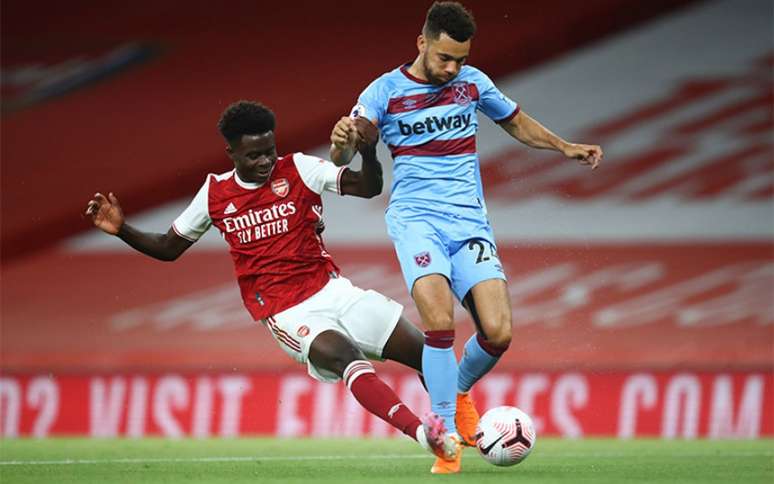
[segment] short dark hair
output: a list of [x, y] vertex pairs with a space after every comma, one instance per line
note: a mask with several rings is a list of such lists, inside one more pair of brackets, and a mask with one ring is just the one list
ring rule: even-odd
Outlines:
[[243, 135], [247, 134], [252, 135], [266, 133], [275, 129], [275, 117], [273, 112], [261, 103], [251, 101], [241, 100], [230, 104], [222, 114], [218, 123], [218, 128], [223, 137], [230, 143], [239, 141]]
[[464, 42], [472, 38], [476, 31], [476, 25], [472, 13], [463, 7], [460, 3], [453, 1], [435, 1], [428, 11], [423, 29], [423, 35], [433, 40], [437, 40], [443, 31], [457, 42]]

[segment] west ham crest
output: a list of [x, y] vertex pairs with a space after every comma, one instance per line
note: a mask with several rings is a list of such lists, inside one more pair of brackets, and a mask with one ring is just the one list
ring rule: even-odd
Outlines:
[[271, 184], [271, 189], [274, 194], [278, 196], [283, 198], [287, 196], [289, 192], [289, 183], [287, 179], [284, 178], [273, 181]]
[[415, 263], [420, 267], [424, 268], [431, 264], [431, 258], [430, 253], [426, 251], [418, 254], [414, 256]]
[[472, 99], [470, 92], [468, 83], [462, 82], [460, 83], [456, 83], [452, 85], [453, 92], [454, 98], [454, 102], [459, 105], [469, 105]]

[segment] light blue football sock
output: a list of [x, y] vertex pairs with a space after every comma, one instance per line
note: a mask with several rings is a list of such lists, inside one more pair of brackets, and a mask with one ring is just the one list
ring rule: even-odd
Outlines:
[[457, 387], [457, 391], [461, 393], [468, 392], [477, 381], [492, 369], [499, 360], [499, 356], [494, 356], [482, 348], [475, 333], [465, 344], [463, 356], [459, 364]]
[[458, 377], [458, 367], [453, 347], [445, 348], [440, 348], [424, 344], [422, 358], [422, 368], [425, 381], [430, 398], [432, 411], [442, 417], [449, 433], [456, 433], [455, 417], [456, 411], [456, 384]]

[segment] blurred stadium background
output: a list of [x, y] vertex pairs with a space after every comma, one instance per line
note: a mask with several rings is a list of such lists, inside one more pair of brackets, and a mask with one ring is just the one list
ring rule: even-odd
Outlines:
[[[5, 0], [2, 5], [2, 296], [0, 331], [0, 432], [4, 437], [69, 435], [100, 436], [387, 436], [389, 428], [365, 415], [342, 386], [317, 384], [287, 358], [243, 309], [225, 247], [213, 231], [173, 265], [152, 261], [93, 229], [80, 213], [96, 190], [117, 193], [133, 225], [165, 232], [208, 173], [230, 169], [215, 124], [226, 104], [241, 98], [264, 101], [278, 114], [278, 149], [326, 155], [329, 130], [370, 80], [416, 55], [414, 41], [429, 2], [277, 2], [232, 1], [36, 2]], [[603, 144], [607, 158], [594, 174], [548, 153], [527, 150], [485, 120], [478, 141], [491, 218], [510, 280], [515, 326], [514, 343], [495, 371], [474, 389], [480, 409], [511, 403], [533, 415], [541, 435], [688, 438], [754, 438], [774, 435], [774, 176], [772, 80], [774, 14], [769, 0], [619, 0], [467, 1], [480, 25], [470, 62], [484, 70], [529, 113], [569, 140]], [[383, 226], [387, 194], [368, 201], [327, 196], [325, 239], [335, 259], [354, 283], [381, 291], [406, 305], [407, 315], [418, 323]], [[430, 406], [416, 376], [395, 366], [380, 366], [406, 403], [422, 411]], [[463, 310], [458, 307], [458, 344], [473, 330]]]

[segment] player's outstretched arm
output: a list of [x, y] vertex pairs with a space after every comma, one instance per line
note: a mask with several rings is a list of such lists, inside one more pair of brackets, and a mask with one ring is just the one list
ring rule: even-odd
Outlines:
[[523, 111], [521, 111], [509, 121], [501, 123], [501, 127], [513, 137], [530, 147], [542, 149], [551, 149], [561, 152], [566, 157], [579, 160], [582, 165], [587, 165], [596, 170], [603, 156], [603, 152], [600, 146], [583, 144], [569, 143], [546, 128]]
[[356, 131], [356, 147], [362, 158], [362, 166], [361, 171], [345, 170], [341, 177], [341, 193], [366, 198], [371, 198], [382, 193], [383, 185], [383, 176], [382, 167], [376, 155], [376, 147], [379, 137], [378, 129], [366, 119], [360, 117], [352, 121]]
[[337, 122], [332, 131], [331, 136], [330, 158], [332, 162], [338, 166], [343, 166], [349, 164], [353, 158], [356, 151], [356, 147], [357, 135], [354, 120], [347, 116], [344, 116]]
[[166, 234], [146, 233], [134, 228], [127, 224], [117, 197], [112, 192], [106, 197], [100, 193], [96, 193], [93, 199], [88, 202], [85, 214], [92, 217], [94, 225], [106, 233], [117, 236], [129, 245], [140, 252], [163, 261], [172, 261], [176, 259], [194, 243], [176, 234], [171, 227]]

